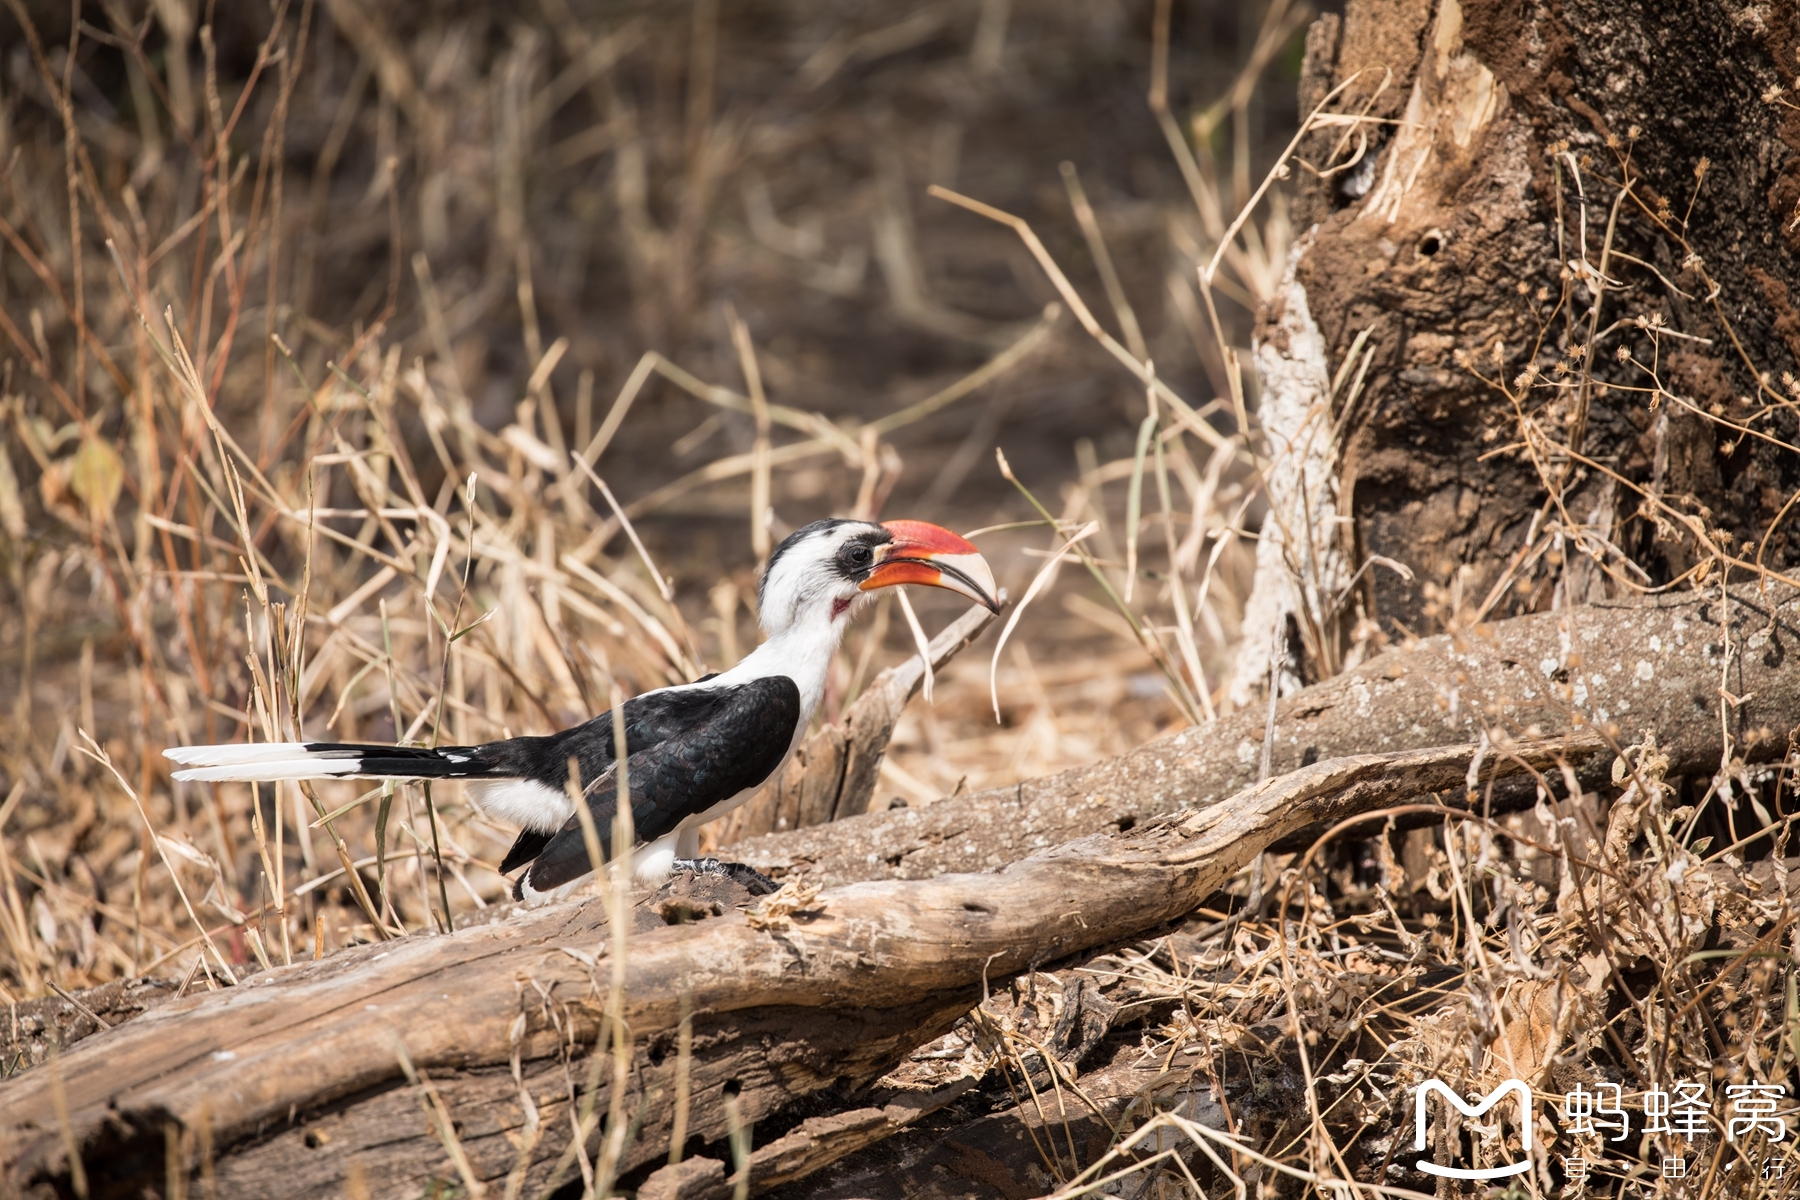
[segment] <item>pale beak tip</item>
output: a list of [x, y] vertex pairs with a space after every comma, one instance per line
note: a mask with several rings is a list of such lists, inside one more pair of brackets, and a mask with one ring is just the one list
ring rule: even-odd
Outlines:
[[924, 584], [956, 592], [995, 613], [1000, 611], [999, 593], [990, 566], [972, 543], [947, 529], [924, 522], [905, 520], [885, 522], [884, 527], [895, 537], [889, 548], [891, 557], [862, 585], [864, 589], [904, 583]]

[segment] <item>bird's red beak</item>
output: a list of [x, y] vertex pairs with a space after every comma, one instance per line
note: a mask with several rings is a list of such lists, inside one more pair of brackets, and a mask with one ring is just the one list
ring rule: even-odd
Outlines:
[[997, 590], [991, 569], [973, 544], [951, 531], [929, 523], [909, 520], [894, 520], [882, 524], [894, 536], [892, 541], [876, 548], [877, 564], [860, 586], [864, 591], [905, 584], [933, 586], [956, 592], [998, 613]]

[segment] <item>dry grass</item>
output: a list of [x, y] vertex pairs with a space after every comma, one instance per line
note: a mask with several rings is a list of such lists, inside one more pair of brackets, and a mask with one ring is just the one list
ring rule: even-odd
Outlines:
[[[978, 92], [1006, 71], [1008, 6], [986, 3], [970, 22], [938, 8], [797, 30], [777, 70], [725, 60], [717, 8], [587, 22], [554, 3], [507, 35], [476, 17], [415, 29], [352, 0], [306, 1], [253, 28], [105, 10], [109, 27], [31, 40], [3, 98], [0, 329], [8, 347], [0, 411], [0, 672], [15, 697], [0, 726], [0, 998], [14, 1001], [149, 972], [215, 988], [256, 967], [453, 924], [504, 895], [494, 864], [511, 837], [447, 788], [172, 786], [157, 752], [177, 742], [306, 737], [460, 743], [565, 725], [631, 694], [734, 661], [753, 641], [754, 559], [803, 513], [914, 511], [974, 527], [1016, 596], [1045, 581], [993, 669], [1002, 724], [992, 725], [988, 663], [960, 659], [902, 722], [876, 800], [920, 804], [1110, 755], [1223, 706], [1250, 572], [1263, 448], [1247, 438], [1242, 317], [1277, 282], [1288, 235], [1281, 201], [1252, 186], [1254, 79], [1291, 38], [1298, 10], [1270, 8], [1238, 85], [1219, 75], [1191, 131], [1176, 122], [1166, 41], [1152, 59], [1153, 122], [1173, 150], [1180, 192], [1128, 204], [1067, 169], [1044, 206], [1005, 208], [993, 161], [958, 149], [1004, 128], [883, 133], [859, 186], [816, 166], [925, 71], [905, 55]], [[1716, 1134], [1726, 1085], [1788, 1078], [1796, 1042], [1781, 775], [1755, 778], [1731, 752], [1704, 795], [1676, 794], [1644, 743], [1601, 796], [1548, 784], [1537, 814], [1326, 845], [1235, 886], [1240, 914], [1088, 966], [1121, 1003], [1151, 1015], [1141, 1049], [1212, 1087], [1236, 1123], [1224, 1134], [1146, 1097], [1096, 1161], [1056, 1160], [1063, 1195], [1331, 1191], [1429, 1184], [1387, 1168], [1409, 1155], [1408, 1085], [1431, 1073], [1466, 1089], [1515, 1073], [1548, 1098], [1609, 1079], [1629, 1097], [1688, 1078], [1711, 1082]], [[1556, 348], [1577, 281], [1546, 302], [1545, 340], [1510, 387], [1520, 435], [1552, 498], [1503, 587], [1563, 586], [1582, 569], [1642, 591], [1609, 535], [1558, 506], [1580, 455], [1597, 343], [1635, 328], [1647, 396], [1680, 405], [1657, 373], [1663, 331], [1623, 315]], [[1767, 871], [1691, 835], [1733, 785], [1769, 806]], [[1693, 585], [1761, 566], [1761, 548], [1721, 545], [1700, 514], [1645, 495], [1646, 516], [1694, 542]], [[825, 717], [912, 641], [885, 605], [846, 642]], [[1031, 1026], [998, 1015], [958, 1069], [1027, 1068]], [[1688, 1196], [1757, 1194], [1747, 1159], [1715, 1135]], [[1567, 1178], [1560, 1156], [1600, 1145], [1561, 1131], [1540, 1139], [1526, 1194]], [[1749, 414], [1699, 413], [1755, 439], [1796, 399], [1769, 383]], [[806, 107], [854, 68], [886, 82], [883, 96]], [[1481, 619], [1495, 600], [1444, 594], [1447, 628]], [[1021, 489], [987, 466], [1004, 429]], [[993, 225], [917, 195], [924, 177]], [[962, 257], [1008, 273], [1005, 287], [945, 263]], [[907, 332], [866, 352], [857, 338], [882, 321]], [[798, 338], [810, 321], [832, 327], [850, 349]], [[1046, 409], [1006, 424], [1015, 393]], [[1608, 1166], [1657, 1187], [1637, 1158]], [[757, 85], [780, 102], [731, 107]], [[1230, 126], [1231, 161], [1207, 152]]]
[[[59, 10], [11, 10], [31, 30], [5, 110], [4, 380], [0, 448], [0, 667], [14, 682], [0, 753], [0, 986], [12, 1001], [152, 972], [201, 988], [351, 942], [440, 929], [504, 897], [494, 864], [513, 833], [479, 816], [453, 787], [171, 785], [159, 752], [167, 744], [298, 737], [459, 744], [566, 725], [631, 694], [726, 665], [754, 643], [754, 552], [807, 515], [906, 511], [997, 529], [980, 537], [1016, 596], [1046, 564], [1047, 535], [989, 464], [997, 439], [1061, 519], [1092, 523], [1088, 568], [1035, 601], [995, 668], [1001, 724], [989, 713], [987, 664], [963, 660], [903, 723], [879, 798], [917, 804], [1116, 753], [1215, 707], [1251, 562], [1238, 536], [1254, 490], [1235, 449], [1182, 393], [1218, 371], [1192, 269], [1213, 248], [1232, 184], [1208, 161], [1187, 166], [1210, 200], [1120, 210], [1068, 169], [1048, 218], [1090, 262], [1129, 348], [1098, 332], [1128, 373], [1096, 360], [1066, 314], [1101, 328], [1061, 269], [1028, 310], [940, 265], [977, 245], [1004, 262], [1013, 236], [940, 206], [949, 246], [926, 246], [902, 183], [920, 140], [895, 132], [851, 206], [865, 205], [888, 305], [866, 319], [945, 349], [848, 407], [826, 393], [863, 364], [838, 353], [809, 378], [806, 347], [783, 329], [817, 313], [817, 304], [766, 305], [777, 286], [869, 310], [861, 239], [806, 215], [838, 180], [814, 170], [809, 194], [766, 168], [829, 146], [866, 94], [808, 113], [804, 137], [775, 121], [849, 65], [918, 52], [989, 87], [1003, 5], [969, 28], [931, 8], [895, 25], [798, 25], [784, 55], [812, 42], [797, 77], [755, 116], [706, 91], [755, 85], [759, 68], [716, 57], [730, 27], [716, 10], [588, 23], [552, 4], [505, 40], [481, 17], [407, 31], [412, 16], [334, 0], [200, 25], [120, 10], [73, 36]], [[1165, 421], [1146, 460], [1133, 418], [1006, 421], [1012, 393], [1055, 404], [1057, 386], [1137, 405], [1155, 353]], [[827, 720], [912, 641], [885, 606], [848, 639], [827, 700]], [[580, 312], [570, 256], [625, 273], [632, 339]], [[1248, 301], [1284, 248], [1278, 207], [1254, 263], [1230, 284]], [[673, 111], [643, 107], [644, 86], [669, 66], [690, 89]], [[1277, 7], [1253, 63], [1265, 67], [1294, 18]], [[979, 186], [991, 167], [975, 160], [938, 178]], [[610, 164], [612, 192], [592, 194], [593, 162]], [[618, 225], [593, 241], [597, 203]], [[868, 68], [889, 92], [915, 81]], [[927, 626], [953, 610], [922, 597]], [[549, 209], [552, 184], [575, 218]]]
[[[1791, 540], [1783, 525], [1800, 493], [1786, 501], [1757, 538], [1734, 538], [1699, 497], [1667, 488], [1660, 464], [1647, 484], [1588, 454], [1589, 411], [1597, 397], [1613, 392], [1640, 399], [1654, 416], [1652, 430], [1658, 448], [1669, 444], [1672, 419], [1704, 430], [1728, 461], [1741, 446], [1774, 463], [1800, 461], [1793, 432], [1800, 409], [1800, 379], [1785, 371], [1779, 382], [1737, 332], [1723, 302], [1723, 290], [1686, 234], [1709, 167], [1700, 158], [1688, 211], [1678, 218], [1666, 199], [1654, 206], [1642, 197], [1628, 142], [1613, 137], [1606, 166], [1563, 150], [1553, 156], [1559, 199], [1578, 214], [1560, 222], [1559, 236], [1573, 252], [1559, 292], [1518, 284], [1534, 304], [1538, 335], [1529, 346], [1459, 353], [1459, 364], [1495, 389], [1511, 408], [1517, 437], [1489, 454], [1515, 454], [1531, 464], [1546, 493], [1526, 540], [1484, 599], [1470, 602], [1472, 620], [1484, 619], [1509, 589], [1561, 603], [1708, 586], [1731, 577], [1800, 582], [1779, 569]], [[1671, 355], [1697, 344], [1732, 362], [1754, 386], [1750, 394], [1703, 406], [1679, 390], [1669, 367]], [[1683, 299], [1705, 307], [1724, 335], [1721, 344], [1672, 329], [1658, 304], [1634, 293], [1614, 278], [1633, 265]], [[1676, 283], [1616, 245], [1623, 218], [1666, 238], [1680, 256]], [[1659, 543], [1671, 566], [1688, 565], [1659, 586], [1621, 545]], [[1583, 484], [1599, 498], [1589, 515], [1570, 511]], [[1767, 486], [1771, 480], [1747, 471], [1739, 487]], [[1603, 228], [1598, 220], [1599, 201], [1610, 194]], [[1521, 367], [1508, 381], [1503, 375], [1513, 361]]]
[[[918, 1052], [888, 1082], [924, 1088], [972, 1075], [1029, 1133], [1030, 1176], [1060, 1196], [1405, 1195], [1791, 1196], [1800, 1026], [1793, 957], [1792, 754], [1775, 766], [1751, 766], [1732, 730], [1731, 660], [1744, 646], [1721, 647], [1718, 716], [1726, 748], [1711, 780], [1670, 780], [1651, 729], [1620, 748], [1608, 787], [1585, 791], [1570, 768], [1540, 780], [1536, 809], [1494, 820], [1421, 802], [1343, 823], [1301, 855], [1269, 856], [1179, 932], [992, 996], [955, 1032]], [[1635, 195], [1628, 145], [1613, 145], [1616, 177], [1564, 153], [1557, 173], [1588, 207], [1603, 189], [1612, 217], [1563, 230], [1577, 268], [1535, 296], [1541, 322], [1535, 344], [1459, 354], [1460, 365], [1492, 386], [1514, 416], [1516, 439], [1492, 449], [1533, 465], [1546, 497], [1525, 543], [1486, 595], [1464, 594], [1459, 580], [1431, 591], [1434, 618], [1451, 632], [1477, 627], [1511, 588], [1547, 607], [1755, 578], [1795, 584], [1777, 569], [1789, 501], [1759, 539], [1733, 539], [1697, 499], [1634, 480], [1583, 450], [1588, 406], [1608, 388], [1641, 398], [1652, 413], [1682, 413], [1718, 431], [1726, 456], [1744, 438], [1789, 461], [1800, 383], [1764, 372], [1732, 328], [1717, 286], [1684, 236], [1687, 221]], [[1702, 407], [1672, 387], [1664, 363], [1679, 334], [1617, 283], [1614, 237], [1622, 209], [1666, 236], [1685, 254], [1682, 271], [1758, 390], [1728, 406]], [[1156, 1078], [1132, 1096], [1095, 1101], [1074, 1047], [1058, 1041], [1084, 977], [1100, 984], [1113, 1013], [1113, 1063], [1150, 1067]], [[1516, 1078], [1532, 1091], [1532, 1139], [1509, 1103], [1488, 1116], [1461, 1118], [1437, 1100], [1417, 1149], [1416, 1095], [1431, 1078], [1475, 1099]], [[1500, 1182], [1459, 1184], [1416, 1169], [1421, 1160], [1463, 1167], [1530, 1166]], [[1621, 546], [1628, 542], [1692, 564], [1658, 587]], [[1356, 404], [1358, 340], [1341, 365], [1328, 402]], [[1603, 501], [1585, 520], [1573, 511], [1577, 489], [1600, 483]], [[1630, 378], [1594, 369], [1600, 346]], [[1322, 630], [1330, 599], [1297, 620]], [[1086, 1131], [1096, 1122], [1111, 1135], [1100, 1152]], [[1489, 375], [1523, 361], [1511, 381]]]
[[[1773, 1110], [1786, 1127], [1754, 1123], [1757, 1084], [1788, 1088], [1800, 1050], [1788, 943], [1795, 928], [1788, 817], [1723, 846], [1692, 835], [1699, 812], [1719, 799], [1670, 782], [1652, 738], [1618, 756], [1612, 786], [1568, 800], [1574, 775], [1546, 780], [1537, 810], [1494, 820], [1417, 803], [1343, 822], [1302, 854], [1274, 856], [1171, 934], [996, 993], [958, 1030], [918, 1052], [888, 1082], [923, 1089], [970, 1075], [1029, 1132], [1028, 1162], [1009, 1160], [1013, 1176], [1045, 1180], [1055, 1195], [1583, 1195], [1572, 1159], [1585, 1162], [1585, 1195], [1785, 1196], [1795, 1164], [1791, 1091]], [[1477, 1121], [1433, 1101], [1424, 1149], [1414, 1149], [1416, 1089], [1429, 1078], [1476, 1098], [1515, 1078], [1532, 1089], [1535, 1138], [1526, 1150], [1512, 1103]], [[1112, 1030], [1103, 1055], [1076, 1048], [1066, 1034], [1077, 988], [1097, 984]], [[1420, 1159], [1467, 1168], [1530, 1162], [1524, 1176], [1463, 1191], [1416, 1169]], [[1644, 1105], [1659, 1093], [1671, 1102], [1668, 1129], [1649, 1130]], [[1104, 1091], [1123, 1068], [1150, 1076], [1133, 1094]], [[1767, 772], [1760, 795], [1783, 810], [1785, 772]], [[1594, 1122], [1584, 1130], [1571, 1115], [1571, 1098], [1585, 1094]], [[1606, 1123], [1614, 1106], [1628, 1114], [1628, 1136]], [[1408, 831], [1395, 823], [1424, 814], [1442, 821]], [[1769, 857], [1745, 863], [1756, 842]], [[1678, 1157], [1682, 1178], [1663, 1176]]]
[[[1442, 1195], [1791, 1196], [1800, 1031], [1794, 964], [1795, 905], [1790, 848], [1794, 754], [1772, 767], [1751, 767], [1731, 722], [1730, 662], [1744, 647], [1722, 646], [1718, 715], [1726, 749], [1711, 780], [1667, 780], [1654, 729], [1638, 731], [1614, 762], [1611, 786], [1585, 792], [1570, 769], [1540, 781], [1536, 810], [1499, 819], [1445, 813], [1439, 825], [1400, 831], [1394, 821], [1434, 809], [1418, 804], [1344, 823], [1304, 853], [1268, 860], [1261, 878], [1233, 883], [1232, 915], [1087, 965], [1119, 1006], [1147, 1011], [1140, 1051], [1165, 1063], [1165, 1076], [1114, 1120], [1113, 1146], [1077, 1171], [1056, 1169], [1057, 1195], [1380, 1194], [1391, 1188]], [[1687, 219], [1637, 196], [1627, 143], [1612, 144], [1612, 172], [1560, 152], [1557, 179], [1596, 214], [1595, 192], [1611, 205], [1608, 221], [1570, 219], [1563, 235], [1576, 268], [1534, 296], [1541, 316], [1536, 344], [1458, 353], [1461, 366], [1491, 384], [1514, 414], [1516, 439], [1493, 449], [1533, 465], [1546, 495], [1526, 542], [1485, 596], [1462, 593], [1459, 581], [1433, 592], [1436, 617], [1450, 631], [1475, 628], [1511, 588], [1551, 606], [1756, 578], [1795, 584], [1776, 568], [1792, 498], [1756, 540], [1733, 539], [1695, 497], [1669, 494], [1583, 452], [1589, 405], [1608, 388], [1641, 398], [1651, 412], [1684, 414], [1717, 431], [1725, 455], [1746, 438], [1791, 463], [1798, 385], [1764, 371], [1733, 329], [1718, 288], [1686, 238]], [[1756, 393], [1702, 408], [1671, 385], [1665, 362], [1681, 335], [1620, 284], [1616, 236], [1622, 211], [1679, 247], [1687, 298], [1708, 305]], [[1517, 1078], [1532, 1088], [1537, 1136], [1527, 1148], [1509, 1102], [1487, 1118], [1462, 1118], [1435, 1103], [1423, 1149], [1414, 1149], [1416, 1089], [1433, 1077], [1470, 1098]], [[1491, 1184], [1456, 1184], [1416, 1170], [1419, 1159], [1479, 1168], [1529, 1160], [1527, 1173]], [[1692, 565], [1658, 588], [1621, 545], [1648, 545]], [[1006, 1035], [972, 1069], [1025, 1071], [1031, 1052]], [[1573, 511], [1576, 490], [1598, 484], [1602, 502], [1585, 518]], [[1208, 1124], [1195, 1109], [1197, 1091], [1223, 1112]], [[1615, 359], [1620, 372], [1596, 372], [1598, 353]]]

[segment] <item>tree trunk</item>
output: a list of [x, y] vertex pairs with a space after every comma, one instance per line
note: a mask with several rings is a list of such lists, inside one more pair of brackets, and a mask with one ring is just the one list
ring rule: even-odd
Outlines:
[[[1791, 371], [1800, 352], [1800, 111], [1770, 90], [1792, 85], [1800, 28], [1794, 7], [1626, 0], [1349, 0], [1342, 18], [1322, 16], [1308, 35], [1301, 111], [1348, 83], [1331, 108], [1389, 122], [1310, 133], [1301, 155], [1326, 177], [1299, 170], [1298, 241], [1284, 288], [1258, 322], [1256, 350], [1272, 456], [1294, 439], [1336, 475], [1311, 481], [1311, 509], [1276, 474], [1269, 482], [1277, 535], [1297, 572], [1259, 571], [1257, 596], [1299, 608], [1306, 588], [1341, 588], [1342, 568], [1379, 555], [1412, 571], [1370, 568], [1342, 610], [1309, 614], [1347, 644], [1359, 617], [1376, 618], [1388, 636], [1627, 595], [1675, 580], [1706, 559], [1734, 574], [1800, 565], [1800, 532], [1784, 506], [1800, 484]], [[1270, 630], [1259, 626], [1243, 646], [1249, 684], [1265, 678]], [[1304, 674], [1310, 681], [1334, 669], [1308, 645]], [[1324, 547], [1309, 561], [1293, 545], [1306, 531]], [[1354, 523], [1320, 523], [1334, 511], [1352, 514]]]

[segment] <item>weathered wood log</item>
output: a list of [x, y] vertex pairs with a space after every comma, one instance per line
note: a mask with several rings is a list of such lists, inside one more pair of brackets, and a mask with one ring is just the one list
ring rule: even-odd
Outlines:
[[49, 996], [8, 1005], [0, 1026], [0, 1080], [45, 1063], [56, 1050], [134, 1018], [174, 997], [180, 986], [177, 981], [153, 978], [124, 978], [73, 993], [59, 991]]
[[[851, 705], [840, 721], [819, 728], [798, 750], [770, 787], [724, 819], [717, 844], [724, 845], [769, 833], [820, 825], [864, 813], [875, 788], [880, 764], [905, 705], [920, 690], [924, 677], [923, 658], [917, 655], [880, 673]], [[929, 642], [933, 670], [941, 669], [993, 623], [998, 615], [980, 606], [974, 606]]]
[[[1800, 591], [1774, 584], [1659, 597], [1638, 606], [1600, 604], [1500, 621], [1385, 653], [1338, 677], [1291, 694], [1278, 705], [1271, 759], [1276, 774], [1339, 755], [1478, 740], [1484, 729], [1553, 736], [1588, 721], [1616, 727], [1625, 744], [1654, 729], [1677, 774], [1711, 772], [1720, 766], [1722, 727], [1733, 737], [1731, 752], [1756, 763], [1787, 753], [1790, 731], [1800, 724], [1800, 670], [1787, 657], [1800, 649]], [[741, 843], [732, 855], [778, 877], [799, 875], [823, 886], [868, 879], [918, 879], [955, 871], [986, 870], [1100, 829], [1128, 829], [1159, 814], [1217, 803], [1256, 779], [1267, 715], [1260, 707], [1177, 733], [1111, 760], [1018, 785], [943, 799], [931, 805], [866, 815], [815, 830]], [[1603, 755], [1584, 765], [1591, 783], [1611, 760]]]
[[[606, 1113], [609, 1072], [589, 1071], [607, 994], [605, 904], [594, 899], [515, 914], [495, 924], [355, 949], [325, 961], [270, 971], [240, 987], [172, 1002], [84, 1042], [0, 1091], [0, 1143], [7, 1191], [41, 1197], [68, 1192], [75, 1150], [93, 1197], [136, 1195], [161, 1182], [169, 1162], [195, 1173], [206, 1144], [220, 1195], [314, 1196], [340, 1190], [353, 1169], [373, 1196], [411, 1197], [460, 1172], [432, 1129], [445, 1127], [477, 1188], [517, 1173], [533, 1192], [576, 1172], [570, 1148], [580, 1112]], [[1222, 805], [1076, 841], [989, 874], [863, 883], [813, 895], [805, 888], [768, 898], [756, 909], [658, 929], [658, 911], [640, 902], [625, 968], [624, 1009], [634, 1047], [623, 1108], [634, 1128], [620, 1162], [626, 1170], [648, 1167], [667, 1154], [681, 1057], [674, 1048], [684, 1008], [693, 1012], [690, 1133], [710, 1143], [727, 1137], [732, 1117], [755, 1123], [812, 1093], [862, 1085], [966, 1013], [986, 982], [1142, 934], [1188, 912], [1272, 841], [1301, 828], [1464, 782], [1473, 750], [1458, 746], [1332, 759], [1257, 784]], [[1486, 773], [1547, 766], [1560, 754], [1591, 754], [1601, 742], [1591, 729], [1484, 758]], [[753, 1168], [764, 1187], [831, 1158], [830, 1138], [822, 1136]], [[434, 1121], [401, 1070], [402, 1050], [428, 1086]], [[678, 916], [709, 911], [705, 896], [669, 907]]]
[[[1017, 1088], [1015, 1103], [976, 1103], [925, 1116], [906, 1125], [907, 1137], [855, 1151], [792, 1185], [770, 1190], [784, 1200], [812, 1200], [816, 1197], [855, 1197], [859, 1200], [910, 1200], [922, 1196], [1038, 1197], [1053, 1192], [1066, 1181], [1049, 1167], [1071, 1162], [1086, 1166], [1101, 1157], [1114, 1143], [1116, 1132], [1130, 1129], [1150, 1111], [1171, 1112], [1217, 1130], [1231, 1131], [1250, 1115], [1248, 1089], [1214, 1092], [1214, 1075], [1188, 1058], [1145, 1054], [1140, 1031], [1109, 1039], [1114, 1049], [1079, 1071], [1080, 1097], [1059, 1105], [1054, 1092], [1036, 1097], [1027, 1089]], [[724, 1200], [697, 1180], [685, 1188], [667, 1190], [655, 1200]], [[1204, 1155], [1192, 1146], [1182, 1154], [1192, 1164]], [[659, 1180], [654, 1175], [638, 1193], [639, 1200], [649, 1200], [648, 1187]], [[1421, 988], [1407, 994], [1409, 1003], [1428, 991]], [[1271, 1075], [1266, 1066], [1258, 1073], [1260, 1083]]]

